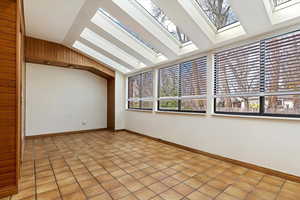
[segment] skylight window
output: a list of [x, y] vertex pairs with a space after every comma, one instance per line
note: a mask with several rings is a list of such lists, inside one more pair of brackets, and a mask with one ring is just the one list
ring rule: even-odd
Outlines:
[[214, 24], [217, 29], [218, 30], [225, 27], [235, 23], [239, 21], [235, 14], [232, 10], [228, 2], [228, 0], [196, 0], [196, 1], [212, 23]]
[[160, 54], [160, 52], [147, 42], [143, 39], [142, 38], [140, 35], [133, 31], [118, 20], [103, 9], [101, 8], [99, 8], [98, 11], [103, 14], [107, 17], [113, 22], [128, 33], [144, 45], [152, 50], [157, 54]]
[[289, 2], [293, 0], [273, 0], [274, 4], [275, 7], [283, 4]]
[[118, 47], [112, 43], [103, 38], [99, 35], [87, 28], [85, 28], [82, 32], [80, 36], [86, 40], [92, 43], [102, 49], [104, 49], [109, 52], [114, 54], [117, 57], [123, 61], [127, 63], [131, 66], [135, 68], [139, 68], [146, 67], [146, 65], [138, 60], [134, 57], [127, 53], [123, 50]]
[[152, 1], [153, 0], [136, 0], [136, 2], [142, 6], [153, 18], [158, 21], [160, 25], [164, 27], [169, 33], [181, 43], [183, 44], [190, 41], [186, 35], [179, 29], [163, 11], [162, 9], [155, 5]]
[[106, 65], [110, 66], [123, 73], [127, 73], [131, 71], [130, 70], [122, 65], [101, 54], [100, 53], [78, 41], [75, 41], [73, 45], [73, 47], [94, 58], [100, 61], [101, 62], [105, 63]]

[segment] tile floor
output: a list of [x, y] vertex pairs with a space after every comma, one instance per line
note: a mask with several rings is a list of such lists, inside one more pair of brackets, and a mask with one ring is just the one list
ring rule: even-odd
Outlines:
[[107, 131], [31, 139], [26, 140], [25, 155], [25, 161], [22, 167], [22, 176], [19, 194], [1, 200], [94, 200], [109, 200], [113, 199], [128, 200], [210, 200], [296, 200], [300, 200], [300, 184], [227, 163], [167, 145], [139, 136], [124, 132], [114, 133]]

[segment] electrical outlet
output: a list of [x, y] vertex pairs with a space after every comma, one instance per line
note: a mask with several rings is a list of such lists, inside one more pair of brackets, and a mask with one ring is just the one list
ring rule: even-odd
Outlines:
[[86, 122], [84, 122], [80, 123], [84, 126], [86, 125]]

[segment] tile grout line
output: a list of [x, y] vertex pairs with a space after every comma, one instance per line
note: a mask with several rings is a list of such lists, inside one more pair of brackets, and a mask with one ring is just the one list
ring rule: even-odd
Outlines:
[[[75, 157], [79, 160], [88, 171], [91, 176], [101, 185], [103, 189], [111, 198], [112, 199], [113, 199], [110, 193], [102, 186], [101, 182], [98, 181], [98, 180], [90, 171], [86, 166], [85, 164], [83, 164], [83, 163], [78, 156]], [[78, 185], [79, 183], [79, 185], [82, 190], [82, 191], [88, 200], [88, 197], [85, 193], [82, 187], [79, 182], [78, 182], [76, 177], [74, 176], [73, 172], [72, 173], [77, 183]], [[68, 164], [67, 164], [68, 166], [70, 165]], [[71, 169], [70, 170], [72, 171]]]
[[263, 178], [267, 176], [266, 175], [265, 173], [255, 185], [252, 191], [249, 192], [245, 198], [246, 200], [252, 193], [253, 195], [253, 193], [258, 185], [262, 182]]
[[[264, 178], [268, 176], [264, 173], [256, 174], [246, 174], [253, 171], [246, 167], [242, 167], [247, 169], [244, 173], [242, 169], [234, 169], [237, 165], [223, 161], [215, 162], [218, 160], [204, 156], [199, 156], [177, 148], [172, 148], [168, 145], [159, 145], [159, 142], [148, 142], [145, 140], [140, 140], [140, 137], [128, 137], [129, 133], [124, 136], [115, 135], [119, 137], [113, 137], [109, 134], [100, 134], [93, 132], [84, 137], [77, 135], [73, 135], [66, 137], [50, 137], [51, 140], [45, 139], [38, 139], [34, 140], [33, 147], [29, 152], [34, 154], [24, 160], [32, 162], [34, 174], [35, 198], [37, 200], [37, 193], [38, 189], [37, 181], [38, 165], [44, 166], [44, 162], [39, 163], [41, 159], [47, 159], [54, 174], [55, 181], [61, 198], [62, 194], [59, 187], [54, 169], [55, 160], [62, 160], [67, 171], [69, 170], [86, 198], [87, 196], [76, 176], [83, 174], [81, 170], [75, 171], [81, 167], [76, 165], [82, 165], [82, 168], [87, 170], [86, 174], [89, 175], [102, 187], [102, 181], [98, 180], [96, 172], [91, 174], [100, 167], [113, 179], [103, 182], [116, 181], [121, 185], [110, 190], [102, 189], [112, 198], [111, 192], [122, 185], [129, 193], [122, 198], [132, 195], [136, 197], [135, 193], [130, 191], [124, 184], [119, 181], [122, 176], [130, 176], [135, 181], [142, 184], [142, 188], [146, 188], [153, 192], [150, 186], [157, 183], [167, 185], [167, 189], [159, 193], [154, 192], [154, 196], [149, 199], [155, 199], [168, 190], [173, 190], [179, 194], [174, 188], [180, 184], [184, 184], [192, 188], [192, 192], [184, 195], [179, 199], [184, 199], [193, 192], [197, 191], [210, 198], [206, 193], [202, 193], [201, 188], [206, 185], [219, 191], [219, 194], [212, 199], [217, 199], [219, 195], [224, 194], [237, 198], [234, 196], [224, 191], [232, 186], [248, 193], [243, 200], [248, 198], [258, 190], [263, 192], [267, 192], [274, 195], [274, 200], [279, 198], [279, 195], [288, 180], [282, 178], [282, 182], [279, 188], [278, 182], [264, 182]], [[207, 183], [214, 180], [219, 181], [224, 184], [225, 188], [221, 190]], [[140, 180], [145, 177], [151, 177], [156, 180], [149, 185], [144, 185]], [[195, 187], [198, 183], [190, 182], [193, 187], [189, 186], [185, 182], [192, 178], [197, 178], [201, 183], [199, 187]], [[278, 192], [272, 187], [260, 187], [260, 182], [267, 183], [271, 186], [277, 186]], [[166, 184], [162, 181], [169, 178], [176, 179], [177, 184], [173, 185], [173, 181]], [[177, 178], [173, 177], [176, 173], [186, 175], [186, 180], [183, 175]], [[238, 183], [246, 183], [250, 186], [239, 187]], [[253, 175], [253, 181], [249, 182], [245, 179], [238, 178], [252, 178]], [[253, 197], [260, 197], [265, 193], [259, 193]], [[128, 141], [124, 146], [120, 145], [126, 141]], [[92, 198], [102, 194], [103, 193], [96, 194]], [[164, 175], [159, 174], [152, 176], [157, 173], [163, 173]], [[94, 187], [91, 185], [85, 188]], [[163, 171], [167, 169], [171, 169], [168, 171]], [[254, 169], [253, 172], [259, 172]], [[181, 166], [176, 168], [173, 166]], [[11, 195], [9, 199], [13, 199]], [[55, 153], [59, 154], [56, 157]], [[223, 163], [230, 166], [223, 165]], [[201, 170], [203, 166], [204, 170]]]
[[277, 200], [278, 199], [283, 187], [287, 181], [288, 180], [284, 180], [280, 187], [279, 191], [277, 193], [275, 200]]
[[[193, 188], [193, 190], [190, 194], [196, 191], [199, 189], [208, 182], [215, 179], [215, 177], [213, 177], [207, 176], [210, 177], [210, 180], [204, 183], [196, 189], [188, 185], [189, 187]], [[212, 159], [218, 162], [214, 165], [204, 170], [201, 174], [209, 170], [210, 169], [215, 167], [218, 166], [218, 163], [223, 163], [223, 161]], [[180, 164], [176, 163], [171, 166], [165, 168], [149, 174], [146, 176], [150, 176], [153, 178], [150, 174], [154, 174], [158, 172], [162, 172], [164, 169], [173, 167]], [[184, 182], [189, 179], [194, 177], [195, 175], [193, 176], [189, 176], [189, 178], [180, 182], [172, 187], [169, 187], [169, 189], [173, 189], [176, 185], [183, 184], [181, 183], [185, 184]], [[157, 194], [152, 190], [149, 187], [151, 184], [149, 186], [145, 186], [145, 185], [141, 183], [142, 185], [156, 194], [153, 198], [160, 196], [161, 193]], [[184, 162], [184, 161], [193, 159], [193, 157], [198, 157], [196, 156], [192, 156], [191, 158], [181, 161], [180, 163]], [[162, 181], [155, 178], [153, 179], [156, 179], [158, 183], [159, 182], [165, 185]], [[126, 170], [121, 169], [126, 172], [126, 174], [132, 177], [131, 173], [130, 175]], [[112, 174], [103, 167], [106, 171], [110, 174], [119, 182]], [[237, 165], [230, 164], [231, 166], [230, 168], [232, 168]], [[183, 171], [182, 169], [179, 173], [176, 169], [175, 172], [176, 170], [179, 174], [180, 173], [186, 174], [181, 171]], [[127, 163], [133, 167], [134, 166], [130, 163], [126, 161], [125, 162]], [[208, 197], [207, 195], [199, 191], [202, 194]], [[155, 169], [157, 169], [156, 168], [152, 166], [148, 166]], [[227, 188], [227, 186], [224, 190], [220, 190], [224, 192]], [[229, 170], [229, 168], [226, 168], [224, 171]], [[220, 181], [226, 184], [226, 183], [221, 180], [217, 180]], [[163, 146], [169, 147], [169, 145], [165, 145]], [[163, 180], [167, 178], [169, 178], [168, 177], [161, 179]], [[120, 156], [116, 155], [114, 156], [118, 157]], [[132, 194], [135, 196], [136, 196], [133, 192]], [[183, 195], [184, 197], [188, 195]], [[119, 159], [123, 160], [122, 158]], [[182, 166], [185, 168], [187, 167]], [[141, 181], [136, 180], [139, 182]], [[228, 187], [231, 186], [230, 184]], [[136, 192], [139, 191], [138, 189]], [[95, 161], [95, 162], [99, 163], [96, 161]], [[174, 175], [178, 173], [173, 174]], [[137, 179], [134, 177], [133, 177], [133, 178]], [[121, 183], [120, 183], [120, 184], [124, 185]], [[212, 186], [211, 186], [211, 187], [215, 188]], [[177, 180], [176, 177], [175, 179]], [[221, 191], [220, 194], [222, 193]], [[176, 149], [175, 147], [174, 149]], [[113, 162], [112, 160], [111, 162]], [[171, 177], [170, 175], [169, 177]], [[216, 187], [215, 189], [217, 189]]]
[[[72, 174], [76, 182], [79, 186], [84, 195], [85, 195], [86, 199], [88, 199], [82, 188], [77, 179], [75, 175], [69, 165], [65, 158], [65, 156], [63, 156], [64, 160], [64, 161]], [[59, 148], [56, 143], [55, 140], [52, 139], [54, 144], [59, 151]], [[58, 187], [59, 189], [59, 186], [57, 183]], [[62, 200], [63, 198], [61, 194]], [[69, 195], [68, 193], [67, 195]], [[60, 189], [59, 190], [60, 192]]]
[[[48, 158], [52, 172], [53, 172], [55, 180], [55, 183], [58, 189], [61, 199], [63, 199], [62, 194], [60, 190], [59, 185], [58, 186], [56, 175], [52, 164], [52, 160], [50, 159], [49, 154], [48, 156], [47, 154]], [[50, 138], [53, 142], [53, 138], [51, 137]]]
[[[165, 184], [161, 182], [162, 181], [155, 178], [154, 178], [156, 181], [158, 181], [154, 183], [147, 186], [146, 186], [130, 174], [125, 170], [122, 170], [124, 169], [117, 167], [126, 173], [125, 175], [118, 177], [119, 178], [124, 177], [122, 176], [129, 175], [131, 177], [132, 177], [138, 182], [144, 186], [144, 187], [140, 189], [141, 191], [144, 188], [146, 188], [153, 192], [156, 195], [151, 198], [152, 199], [158, 196], [165, 191], [162, 192], [158, 194], [152, 190], [149, 186], [155, 184], [155, 183], [159, 182], [165, 185]], [[108, 173], [117, 181], [129, 191], [129, 192], [129, 194], [123, 197], [129, 196], [130, 194], [135, 196], [136, 198], [136, 195], [132, 192], [128, 190], [126, 186], [122, 183], [114, 176], [113, 176], [111, 172], [105, 169], [106, 168], [102, 166], [106, 171]], [[162, 171], [167, 168], [171, 168], [172, 167], [167, 167], [165, 168], [152, 173], [146, 175], [145, 177], [147, 176], [151, 176], [153, 178], [152, 176], [150, 175], [159, 172], [160, 172], [164, 173]], [[126, 163], [133, 167], [135, 166], [121, 158], [117, 155], [114, 155], [117, 157], [122, 160]], [[168, 187], [168, 191], [170, 189], [173, 189], [173, 187]], [[187, 180], [184, 180], [184, 181], [177, 183], [180, 184]], [[167, 176], [169, 177], [163, 178], [165, 179], [172, 176]], [[172, 166], [178, 165], [177, 164], [177, 163], [173, 165]], [[139, 169], [135, 171], [139, 171], [141, 169]], [[148, 167], [151, 167], [155, 169], [155, 168], [151, 166]], [[140, 190], [134, 191], [136, 192], [139, 191]], [[91, 159], [95, 160], [94, 158]], [[98, 163], [97, 161], [94, 162]], [[113, 161], [112, 162], [115, 164]], [[176, 185], [173, 186], [176, 186], [177, 184]]]

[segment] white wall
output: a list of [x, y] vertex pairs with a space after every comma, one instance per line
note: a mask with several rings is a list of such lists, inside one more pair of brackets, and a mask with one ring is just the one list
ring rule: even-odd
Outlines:
[[86, 71], [56, 67], [52, 66], [42, 65], [27, 63], [26, 68], [26, 136], [34, 135], [63, 132], [103, 128], [107, 127], [107, 80]]
[[241, 118], [193, 115], [184, 115], [126, 111], [125, 118], [125, 125], [126, 129], [134, 131], [165, 140], [190, 147], [211, 153], [246, 162], [300, 176], [300, 147], [299, 143], [300, 139], [300, 128], [299, 121], [278, 120], [266, 119]]
[[126, 92], [125, 83], [125, 78], [121, 73], [116, 71], [115, 74], [115, 130], [120, 130], [125, 128], [125, 119], [124, 121], [125, 113], [125, 96]]
[[[250, 163], [280, 171], [300, 176], [300, 156], [295, 156], [300, 153], [300, 147], [299, 143], [300, 139], [300, 128], [299, 121], [295, 120], [257, 118], [243, 117], [217, 116], [213, 115], [213, 67], [209, 67], [207, 74], [207, 94], [208, 102], [207, 115], [199, 114], [174, 114], [155, 112], [125, 111], [125, 129], [137, 132], [200, 150], [230, 158]], [[157, 70], [154, 70], [155, 74], [154, 83], [154, 97], [157, 98], [157, 94], [156, 90], [157, 86]], [[213, 66], [213, 59], [211, 55], [208, 56], [208, 66]]]
[[[196, 55], [185, 60], [208, 55], [207, 84], [207, 115], [183, 114], [172, 114], [156, 112], [125, 111], [125, 129], [137, 132], [154, 137], [200, 150], [226, 157], [250, 163], [291, 174], [300, 176], [300, 147], [299, 143], [300, 139], [300, 120], [265, 118], [222, 116], [217, 116], [213, 114], [213, 65], [214, 67], [212, 51], [206, 54]], [[296, 27], [290, 27], [290, 29], [282, 30], [257, 37], [217, 49], [215, 51], [238, 46], [278, 34], [287, 32]], [[157, 99], [157, 77], [154, 78], [154, 98]], [[153, 67], [156, 76], [157, 76], [157, 69], [166, 65]], [[156, 103], [154, 103], [154, 111], [156, 108]]]

